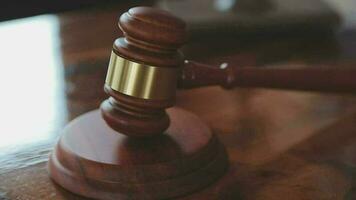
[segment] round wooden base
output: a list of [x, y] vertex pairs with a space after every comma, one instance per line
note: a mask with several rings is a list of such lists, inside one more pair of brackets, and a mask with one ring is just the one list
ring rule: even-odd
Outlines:
[[92, 111], [79, 117], [68, 124], [63, 133], [61, 138], [50, 157], [49, 164], [49, 172], [52, 179], [67, 190], [87, 197], [99, 199], [165, 199], [187, 194], [204, 187], [213, 182], [223, 174], [227, 166], [227, 156], [223, 147], [209, 129], [197, 116], [178, 108], [172, 108], [167, 110], [171, 120], [171, 125], [164, 134], [150, 139], [133, 139], [118, 133], [108, 127], [102, 118], [99, 110]]

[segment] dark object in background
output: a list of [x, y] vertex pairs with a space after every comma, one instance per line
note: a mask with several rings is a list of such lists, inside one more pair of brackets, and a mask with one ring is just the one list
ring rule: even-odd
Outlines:
[[215, 35], [228, 34], [236, 36], [236, 34], [251, 34], [285, 32], [301, 33], [307, 31], [313, 32], [318, 31], [333, 30], [339, 23], [339, 17], [337, 13], [325, 3], [320, 0], [161, 0], [157, 2], [157, 6], [166, 10], [181, 18], [187, 23], [189, 31], [192, 37], [201, 37], [203, 34], [208, 35], [212, 34]]
[[0, 21], [18, 18], [22, 17], [26, 17], [40, 14], [57, 12], [85, 7], [97, 5], [106, 3], [115, 2], [112, 0], [103, 1], [97, 0], [74, 0], [76, 1], [68, 0], [2, 0], [0, 4]]

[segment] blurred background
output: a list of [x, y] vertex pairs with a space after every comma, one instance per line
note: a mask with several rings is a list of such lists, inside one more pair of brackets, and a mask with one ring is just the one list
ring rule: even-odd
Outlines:
[[[104, 5], [123, 3], [122, 1], [106, 0], [107, 1], [91, 0], [77, 0], [73, 1], [67, 0], [55, 0], [51, 1], [41, 0], [3, 0], [1, 4], [0, 13], [0, 19], [3, 20], [18, 18], [47, 13], [51, 13], [64, 11], [87, 7], [92, 7]], [[256, 0], [184, 0], [180, 1], [174, 0], [165, 0], [161, 1], [157, 1], [161, 4], [169, 4], [173, 5], [178, 9], [192, 5], [196, 7], [198, 4], [200, 10], [210, 9], [215, 9], [219, 11], [227, 11], [233, 8], [241, 12], [247, 12], [251, 11], [256, 13], [260, 12], [267, 11], [276, 6], [275, 4], [283, 2], [274, 0], [269, 1], [263, 0], [258, 1]], [[292, 7], [296, 5], [311, 2], [311, 4], [317, 5], [315, 0], [310, 1], [301, 1], [303, 2], [294, 1], [295, 3], [287, 6]], [[329, 1], [333, 1], [336, 3], [345, 4], [346, 0], [340, 2], [336, 0], [326, 0]], [[141, 1], [135, 0], [138, 3], [153, 2], [155, 1]], [[199, 11], [200, 15], [204, 11]], [[293, 2], [287, 0], [288, 3]], [[353, 1], [347, 0], [351, 3]]]
[[[269, 20], [277, 15], [285, 22], [289, 20], [297, 20], [302, 14], [306, 17], [310, 16], [309, 22], [313, 20], [316, 16], [329, 17], [335, 17], [335, 13], [323, 2], [327, 1], [332, 4], [337, 4], [342, 7], [348, 7], [352, 0], [344, 0], [340, 1], [334, 0], [313, 0], [309, 1], [305, 0], [298, 1], [292, 0], [205, 0], [172, 0], [144, 1], [134, 0], [131, 4], [154, 4], [162, 8], [166, 9], [183, 18], [191, 24], [194, 24], [194, 29], [202, 28], [210, 23], [223, 23], [220, 27], [228, 27], [229, 23], [238, 21], [250, 26], [255, 23], [256, 19], [261, 18], [255, 16], [263, 16], [266, 24]], [[77, 0], [73, 1], [67, 0], [56, 0], [52, 1], [40, 0], [3, 0], [0, 9], [0, 21], [49, 13], [56, 13], [76, 9], [91, 8], [107, 6], [111, 6], [124, 3], [123, 1], [105, 0], [107, 1], [91, 0]], [[332, 23], [324, 18], [324, 22]], [[309, 15], [313, 12], [313, 16]]]

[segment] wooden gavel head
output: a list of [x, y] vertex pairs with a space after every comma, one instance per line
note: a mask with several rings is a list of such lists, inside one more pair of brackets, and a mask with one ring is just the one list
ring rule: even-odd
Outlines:
[[114, 43], [109, 65], [105, 86], [106, 93], [110, 95], [109, 99], [103, 102], [101, 106], [102, 116], [109, 126], [120, 133], [130, 136], [139, 137], [146, 137], [156, 135], [161, 133], [168, 128], [170, 121], [165, 109], [172, 106], [174, 104], [177, 80], [182, 65], [184, 61], [183, 56], [178, 49], [183, 45], [186, 39], [186, 27], [184, 22], [165, 11], [146, 7], [136, 7], [131, 9], [120, 17], [119, 26], [123, 33], [124, 37], [116, 39]]

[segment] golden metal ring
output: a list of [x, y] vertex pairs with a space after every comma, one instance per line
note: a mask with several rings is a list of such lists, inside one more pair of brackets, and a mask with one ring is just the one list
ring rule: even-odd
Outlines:
[[105, 83], [111, 87], [115, 91], [131, 96], [144, 99], [154, 99], [159, 100], [170, 99], [174, 97], [176, 89], [177, 79], [179, 72], [179, 68], [158, 67], [137, 63], [123, 58], [112, 52], [109, 65], [106, 79]]

